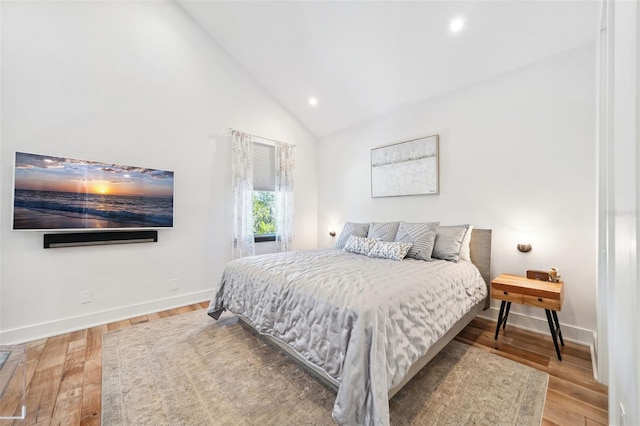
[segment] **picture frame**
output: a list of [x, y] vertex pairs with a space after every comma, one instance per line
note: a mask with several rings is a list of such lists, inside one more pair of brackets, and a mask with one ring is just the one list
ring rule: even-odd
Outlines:
[[419, 195], [439, 195], [439, 137], [437, 134], [371, 149], [371, 198]]

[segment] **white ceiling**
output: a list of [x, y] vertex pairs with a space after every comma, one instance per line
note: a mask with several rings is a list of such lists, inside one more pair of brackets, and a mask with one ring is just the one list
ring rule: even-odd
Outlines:
[[[385, 2], [351, 1], [312, 2], [306, 1], [279, 2], [271, 1], [230, 2], [177, 0], [182, 7], [268, 91], [316, 137], [321, 137], [391, 112], [408, 104], [423, 101], [498, 75], [539, 60], [595, 41], [601, 2], [584, 0], [562, 1], [457, 1]], [[464, 18], [465, 26], [458, 34], [449, 32], [449, 21], [458, 16]], [[312, 108], [307, 101], [312, 95], [318, 99], [318, 105]]]

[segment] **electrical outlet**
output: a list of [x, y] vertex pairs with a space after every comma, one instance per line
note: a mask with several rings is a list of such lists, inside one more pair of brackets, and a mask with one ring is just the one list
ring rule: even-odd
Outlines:
[[178, 278], [174, 278], [170, 280], [170, 291], [173, 292], [177, 291], [180, 289], [178, 283]]
[[626, 413], [624, 407], [624, 406], [621, 402], [619, 406], [620, 412], [620, 424], [621, 426], [625, 426], [626, 424]]
[[80, 300], [81, 304], [93, 303], [92, 302], [92, 291], [90, 290], [84, 290], [86, 291], [82, 291], [80, 295]]

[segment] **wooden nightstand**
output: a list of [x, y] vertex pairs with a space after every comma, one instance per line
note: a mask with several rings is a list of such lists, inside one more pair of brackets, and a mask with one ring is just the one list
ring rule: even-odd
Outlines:
[[563, 347], [564, 343], [556, 311], [560, 311], [563, 303], [563, 282], [557, 282], [541, 281], [515, 275], [507, 274], [501, 274], [491, 282], [491, 298], [502, 300], [496, 329], [495, 338], [497, 341], [500, 325], [505, 329], [509, 313], [511, 302], [544, 308], [556, 351], [558, 359], [562, 361], [560, 350], [558, 344], [558, 337]]

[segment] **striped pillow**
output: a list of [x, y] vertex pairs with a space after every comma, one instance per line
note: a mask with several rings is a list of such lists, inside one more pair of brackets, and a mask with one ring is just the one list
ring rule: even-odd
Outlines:
[[350, 236], [353, 235], [360, 237], [366, 237], [369, 229], [369, 223], [357, 223], [347, 222], [344, 226], [340, 235], [336, 243], [335, 248], [343, 249], [345, 246]]
[[391, 222], [387, 223], [372, 223], [370, 224], [367, 237], [373, 239], [377, 239], [383, 241], [394, 241], [399, 227], [399, 222]]
[[413, 245], [406, 256], [420, 260], [430, 261], [435, 243], [436, 233], [440, 222], [412, 223], [400, 222], [395, 241], [399, 242], [412, 243]]

